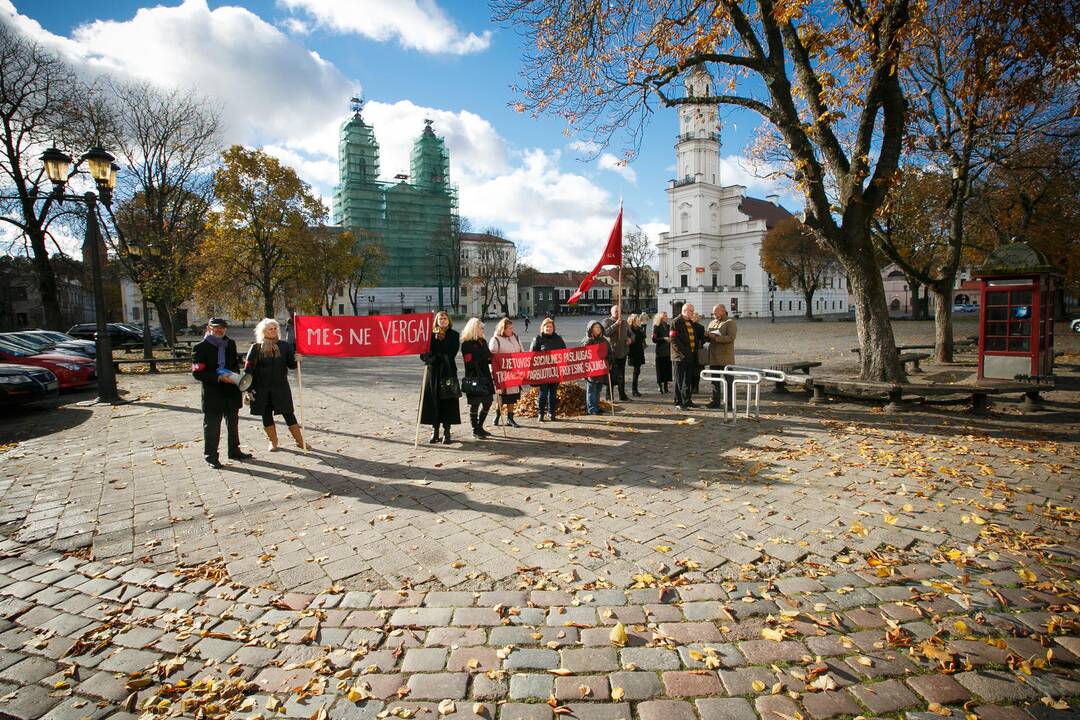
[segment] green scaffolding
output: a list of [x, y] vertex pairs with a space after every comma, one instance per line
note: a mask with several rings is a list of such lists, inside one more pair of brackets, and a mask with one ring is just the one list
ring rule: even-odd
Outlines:
[[335, 224], [353, 231], [360, 241], [369, 238], [379, 243], [387, 256], [381, 275], [381, 287], [421, 287], [452, 286], [458, 261], [455, 238], [458, 225], [457, 189], [449, 181], [449, 155], [443, 139], [436, 136], [429, 120], [411, 150], [411, 176], [399, 176], [392, 182], [379, 180], [379, 148], [372, 129], [357, 111], [341, 128], [339, 146], [339, 182], [333, 193], [333, 218]]

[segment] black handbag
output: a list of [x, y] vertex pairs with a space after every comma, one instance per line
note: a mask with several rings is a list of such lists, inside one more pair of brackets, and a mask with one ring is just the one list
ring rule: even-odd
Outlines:
[[468, 396], [485, 396], [494, 394], [491, 382], [488, 378], [480, 376], [465, 376], [461, 382], [461, 389], [464, 394]]
[[450, 376], [438, 381], [437, 393], [439, 400], [455, 400], [460, 398], [462, 394], [461, 388], [456, 377]]
[[698, 348], [697, 347], [696, 355], [697, 363], [701, 366], [705, 366], [709, 365], [709, 349], [703, 346]]

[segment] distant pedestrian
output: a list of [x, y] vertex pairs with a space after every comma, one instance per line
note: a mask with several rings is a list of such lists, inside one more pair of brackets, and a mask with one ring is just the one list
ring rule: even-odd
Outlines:
[[666, 312], [661, 311], [656, 316], [653, 327], [652, 340], [655, 348], [656, 380], [660, 394], [666, 394], [670, 392], [669, 385], [672, 379], [672, 368], [669, 333], [671, 329]]
[[[507, 317], [503, 317], [496, 326], [495, 334], [489, 342], [489, 347], [492, 353], [519, 353], [524, 351], [519, 339], [513, 329], [513, 321]], [[496, 412], [495, 425], [501, 425], [501, 411], [505, 407], [506, 415], [506, 425], [516, 428], [519, 426], [514, 417], [514, 407], [520, 398], [521, 386], [512, 386], [499, 390], [500, 402]]]
[[241, 450], [238, 429], [238, 415], [243, 401], [238, 387], [240, 366], [235, 342], [226, 336], [228, 325], [223, 318], [210, 318], [203, 340], [192, 348], [192, 374], [202, 385], [201, 400], [203, 419], [204, 459], [211, 467], [218, 469], [222, 467], [219, 456], [219, 447], [221, 424], [224, 419], [227, 432], [227, 451], [229, 459], [239, 460], [250, 459], [251, 455]]
[[586, 382], [586, 406], [588, 415], [600, 415], [600, 409], [599, 400], [601, 387], [610, 383], [611, 353], [610, 343], [604, 333], [604, 327], [600, 321], [592, 320], [586, 324], [586, 334], [581, 343], [586, 346], [603, 344], [606, 348], [605, 360], [609, 370], [609, 375], [588, 378]]
[[524, 314], [523, 319], [524, 327], [526, 332], [528, 332], [530, 324], [530, 320], [528, 316]]
[[301, 358], [295, 351], [293, 344], [279, 339], [280, 327], [276, 319], [266, 318], [257, 323], [254, 331], [255, 343], [250, 347], [245, 360], [245, 370], [253, 376], [250, 409], [252, 415], [261, 416], [264, 431], [269, 441], [268, 450], [272, 452], [279, 450], [274, 415], [281, 415], [298, 447], [302, 449], [309, 449], [311, 445], [306, 445], [294, 409], [288, 377], [288, 370], [296, 370]]
[[[427, 376], [421, 399], [421, 422], [432, 427], [432, 434], [428, 443], [452, 444], [450, 427], [461, 423], [459, 396], [453, 396], [453, 390], [458, 389], [456, 357], [460, 346], [459, 334], [452, 327], [452, 323], [447, 313], [441, 310], [435, 314], [430, 343], [429, 351], [420, 356], [428, 367]], [[440, 425], [443, 433], [440, 438]]]
[[491, 353], [484, 335], [484, 327], [481, 319], [473, 317], [467, 322], [461, 334], [461, 352], [464, 364], [462, 388], [469, 405], [470, 420], [474, 436], [481, 439], [491, 436], [483, 427], [494, 398], [494, 387], [491, 371]]
[[639, 389], [639, 380], [642, 367], [645, 363], [645, 356], [646, 334], [639, 314], [632, 314], [628, 322], [631, 332], [632, 340], [628, 350], [627, 363], [633, 368], [632, 385], [632, 397], [642, 397]]
[[[545, 318], [541, 323], [540, 332], [533, 340], [530, 347], [530, 352], [538, 352], [565, 349], [566, 345], [564, 340], [555, 331], [555, 322], [549, 318]], [[558, 382], [545, 383], [538, 386], [537, 409], [539, 421], [545, 422], [545, 412], [549, 413], [551, 422], [556, 420]]]

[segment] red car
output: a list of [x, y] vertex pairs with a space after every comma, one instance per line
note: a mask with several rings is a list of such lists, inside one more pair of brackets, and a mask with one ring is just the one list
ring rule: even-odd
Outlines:
[[11, 363], [43, 367], [53, 372], [58, 379], [60, 389], [72, 388], [86, 385], [96, 380], [96, 369], [95, 362], [83, 356], [77, 356], [54, 353], [35, 354], [25, 346], [0, 339], [0, 363]]

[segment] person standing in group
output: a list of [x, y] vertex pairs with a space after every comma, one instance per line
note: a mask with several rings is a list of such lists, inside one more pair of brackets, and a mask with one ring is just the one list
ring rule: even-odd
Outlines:
[[652, 335], [652, 339], [655, 349], [656, 377], [659, 392], [664, 395], [671, 391], [668, 386], [672, 379], [672, 370], [670, 340], [669, 334], [671, 329], [666, 312], [660, 311], [655, 318]]
[[460, 393], [457, 374], [456, 358], [460, 345], [459, 335], [452, 327], [452, 323], [446, 311], [440, 310], [435, 314], [429, 350], [420, 356], [427, 366], [427, 381], [422, 393], [421, 422], [432, 426], [432, 434], [428, 443], [440, 442], [440, 425], [442, 429], [441, 443], [448, 444], [452, 443], [450, 426], [460, 424]]
[[[728, 365], [734, 364], [735, 360], [734, 344], [737, 332], [736, 321], [729, 317], [726, 307], [721, 303], [713, 307], [713, 319], [705, 330], [709, 341], [709, 368], [715, 370], [722, 370]], [[721, 394], [719, 382], [713, 382], [712, 395], [708, 408], [721, 408]], [[733, 387], [734, 378], [726, 377], [724, 381], [727, 386], [726, 401], [727, 409], [731, 410], [734, 406]]]
[[279, 450], [274, 415], [281, 415], [298, 447], [302, 449], [310, 449], [310, 445], [305, 444], [301, 429], [295, 415], [287, 371], [297, 369], [300, 358], [296, 353], [293, 345], [279, 338], [281, 329], [278, 322], [270, 317], [260, 321], [254, 329], [255, 342], [249, 349], [245, 359], [245, 371], [253, 375], [250, 409], [252, 415], [261, 416], [264, 431], [269, 441], [269, 451], [273, 452]]
[[625, 389], [625, 370], [630, 346], [634, 340], [629, 324], [621, 318], [621, 311], [618, 305], [611, 306], [610, 316], [604, 320], [603, 324], [605, 335], [609, 341], [611, 349], [611, 368], [612, 382], [618, 389], [620, 401], [629, 402]]
[[239, 377], [239, 360], [235, 342], [226, 336], [228, 323], [222, 318], [210, 318], [204, 339], [192, 348], [192, 375], [202, 384], [201, 401], [203, 416], [204, 459], [211, 467], [218, 469], [222, 467], [219, 457], [219, 447], [221, 423], [224, 418], [227, 431], [227, 451], [229, 459], [239, 460], [250, 459], [252, 455], [242, 452], [240, 445], [238, 427], [238, 416], [243, 401], [238, 387]]
[[705, 337], [704, 328], [693, 320], [695, 314], [693, 305], [688, 303], [682, 306], [680, 316], [674, 320], [669, 335], [671, 339], [671, 356], [674, 367], [674, 382], [675, 386], [674, 401], [676, 407], [681, 410], [698, 406], [692, 402], [693, 388], [693, 379], [700, 373], [700, 366], [697, 357], [697, 351], [704, 346]]
[[[513, 330], [513, 321], [507, 317], [503, 317], [496, 326], [495, 333], [489, 343], [489, 348], [493, 354], [519, 353], [524, 351], [520, 341]], [[515, 428], [519, 427], [514, 417], [514, 407], [519, 399], [521, 390], [520, 386], [513, 386], [500, 389], [500, 402], [496, 412], [495, 425], [499, 425], [501, 421], [501, 411], [505, 408], [507, 425]]]
[[[533, 340], [530, 347], [530, 352], [541, 352], [567, 348], [565, 342], [556, 332], [554, 321], [550, 318], [545, 318], [541, 323], [540, 332]], [[551, 422], [556, 420], [558, 382], [546, 383], [538, 385], [537, 410], [540, 423], [545, 421], [545, 412], [549, 413]]]
[[609, 370], [609, 375], [588, 378], [586, 382], [586, 407], [588, 415], [600, 415], [599, 403], [601, 388], [611, 382], [610, 375], [610, 370], [612, 366], [612, 355], [610, 343], [605, 335], [603, 325], [600, 321], [594, 320], [586, 324], [586, 335], [582, 342], [583, 346], [598, 345], [602, 344], [606, 347], [605, 360]]
[[631, 314], [628, 323], [630, 328], [632, 341], [628, 349], [627, 362], [633, 369], [632, 382], [632, 397], [642, 397], [639, 389], [639, 381], [641, 369], [645, 362], [646, 333], [641, 319], [643, 315]]
[[494, 387], [491, 371], [491, 355], [484, 333], [484, 327], [482, 321], [474, 317], [467, 322], [461, 334], [461, 352], [464, 364], [464, 376], [462, 388], [468, 400], [470, 420], [474, 436], [481, 439], [491, 436], [483, 427], [494, 398]]

